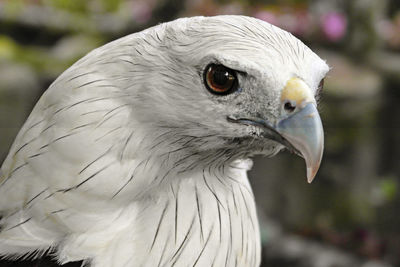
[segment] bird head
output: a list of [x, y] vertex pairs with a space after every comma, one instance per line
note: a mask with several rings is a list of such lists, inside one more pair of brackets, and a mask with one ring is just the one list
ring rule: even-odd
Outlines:
[[192, 164], [186, 164], [187, 169], [199, 164], [208, 164], [221, 163], [258, 154], [272, 156], [285, 147], [306, 160], [308, 182], [312, 181], [319, 167], [323, 151], [324, 139], [322, 124], [317, 109], [316, 96], [323, 86], [323, 79], [329, 69], [326, 63], [293, 35], [265, 22], [253, 18], [238, 16], [219, 16], [181, 19], [152, 28], [143, 33], [147, 40], [138, 42], [136, 47], [141, 59], [140, 66], [145, 78], [137, 87], [135, 107], [140, 110], [138, 120], [152, 128], [155, 138], [162, 136], [171, 141], [157, 143], [172, 157], [179, 154], [179, 160], [192, 158]]

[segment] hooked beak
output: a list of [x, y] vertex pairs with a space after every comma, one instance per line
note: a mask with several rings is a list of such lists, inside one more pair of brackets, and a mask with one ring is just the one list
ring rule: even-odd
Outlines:
[[281, 94], [281, 102], [283, 113], [281, 117], [274, 125], [263, 119], [259, 118], [240, 118], [238, 119], [228, 118], [229, 121], [248, 125], [257, 126], [263, 128], [263, 136], [282, 144], [291, 151], [301, 156], [305, 159], [307, 170], [307, 179], [310, 184], [315, 176], [319, 168], [322, 157], [324, 145], [324, 136], [322, 123], [316, 107], [315, 99], [312, 95], [310, 90], [306, 84], [298, 78], [292, 78], [287, 83]]

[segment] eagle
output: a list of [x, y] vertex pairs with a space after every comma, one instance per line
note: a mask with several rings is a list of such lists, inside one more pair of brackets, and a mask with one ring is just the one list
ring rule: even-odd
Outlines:
[[320, 165], [324, 143], [324, 133], [316, 102], [329, 66], [293, 35], [266, 22], [251, 17], [226, 15], [225, 16], [184, 18], [161, 24], [116, 40], [92, 51], [74, 64], [57, 78], [39, 100], [17, 136], [1, 168], [0, 185], [0, 255], [5, 258], [39, 257], [49, 253], [61, 264], [81, 260], [88, 266], [97, 267], [244, 266], [255, 267], [260, 265], [260, 237], [254, 198], [247, 176], [253, 155], [273, 156], [284, 148], [305, 158], [308, 182], [312, 181]]

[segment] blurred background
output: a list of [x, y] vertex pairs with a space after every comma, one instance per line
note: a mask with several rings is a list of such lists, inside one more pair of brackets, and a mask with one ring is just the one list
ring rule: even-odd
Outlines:
[[[263, 267], [379, 267], [400, 266], [400, 0], [286, 0], [282, 1], [242, 0], [233, 1], [185, 0], [0, 0], [0, 163], [5, 158], [12, 142], [36, 101], [55, 78], [78, 59], [91, 50], [110, 41], [153, 25], [180, 17], [199, 15], [242, 14], [257, 17], [293, 33], [326, 60], [332, 69], [327, 78], [320, 108], [326, 134], [326, 148], [320, 171], [311, 186], [306, 182], [304, 160], [288, 153], [282, 153], [271, 159], [257, 158], [250, 176], [256, 196], [261, 226], [263, 247]], [[1, 260], [0, 266], [56, 266], [47, 258], [38, 261], [17, 264]], [[71, 267], [80, 264], [66, 264]]]

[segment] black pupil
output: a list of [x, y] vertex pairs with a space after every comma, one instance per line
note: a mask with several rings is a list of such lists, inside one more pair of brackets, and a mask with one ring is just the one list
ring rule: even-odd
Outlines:
[[217, 85], [223, 86], [224, 85], [228, 82], [229, 78], [229, 72], [227, 71], [223, 68], [217, 68], [214, 73], [213, 76], [213, 82]]
[[290, 111], [288, 112], [293, 112], [295, 110], [296, 106], [295, 106], [290, 102], [286, 102], [284, 106], [285, 110]]

